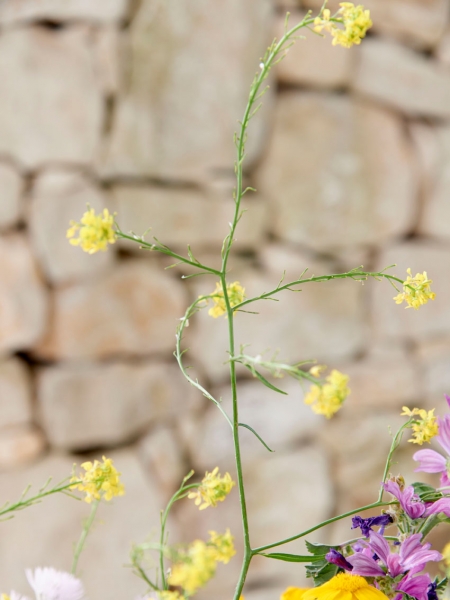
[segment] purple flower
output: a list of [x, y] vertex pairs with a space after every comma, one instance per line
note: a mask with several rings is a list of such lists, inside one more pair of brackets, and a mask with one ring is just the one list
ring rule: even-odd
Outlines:
[[[396, 577], [401, 574], [409, 572], [414, 574], [422, 570], [427, 562], [441, 560], [442, 556], [439, 552], [430, 549], [430, 543], [420, 544], [421, 534], [413, 534], [401, 543], [398, 553], [392, 553], [386, 539], [378, 533], [371, 531], [369, 535], [370, 540], [367, 544], [367, 548], [361, 552], [358, 552], [347, 558], [349, 563], [353, 565], [353, 574], [372, 577], [383, 576], [388, 574], [392, 577]], [[373, 553], [376, 555], [377, 559], [373, 558]], [[383, 569], [379, 562], [386, 568]]]
[[404, 512], [412, 519], [416, 519], [421, 517], [425, 514], [426, 506], [415, 493], [413, 486], [408, 486], [402, 491], [397, 482], [391, 480], [383, 484], [385, 490], [397, 498]]
[[[439, 600], [438, 597], [437, 590], [436, 592], [437, 587], [437, 583], [435, 582], [431, 582], [428, 589], [427, 595], [427, 599], [430, 600]], [[448, 396], [446, 396], [446, 397], [448, 401], [450, 400]]]
[[431, 504], [427, 506], [426, 511], [424, 516], [428, 516], [434, 514], [445, 513], [446, 517], [450, 517], [450, 498], [444, 497]]
[[395, 590], [400, 591], [419, 600], [428, 600], [428, 591], [431, 584], [431, 580], [429, 575], [425, 574], [414, 576], [407, 574], [397, 585]]
[[352, 530], [359, 527], [364, 537], [369, 537], [369, 534], [373, 526], [381, 526], [380, 532], [383, 533], [386, 526], [393, 522], [393, 518], [389, 515], [385, 514], [374, 517], [364, 518], [358, 516], [352, 517]]
[[26, 574], [29, 583], [38, 599], [43, 598], [46, 600], [85, 600], [86, 597], [82, 582], [69, 573], [58, 571], [52, 568], [38, 568], [33, 571], [27, 569]]
[[331, 549], [326, 555], [325, 557], [328, 562], [337, 565], [343, 569], [348, 571], [352, 571], [353, 567], [346, 559], [341, 553], [333, 549]]
[[[442, 418], [438, 417], [438, 422], [439, 434], [435, 438], [447, 455], [447, 458], [432, 449], [420, 450], [413, 455], [413, 459], [419, 463], [418, 467], [415, 471], [421, 471], [431, 473], [441, 473], [441, 485], [445, 486], [450, 484], [450, 479], [447, 472], [447, 461], [450, 455], [450, 415], [446, 415]], [[446, 395], [447, 402], [449, 402], [450, 397]]]

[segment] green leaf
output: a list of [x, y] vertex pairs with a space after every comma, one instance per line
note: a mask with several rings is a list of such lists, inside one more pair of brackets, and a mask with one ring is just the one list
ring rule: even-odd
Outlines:
[[311, 565], [306, 566], [307, 577], [313, 578], [315, 587], [319, 586], [325, 583], [329, 580], [336, 575], [339, 569], [337, 565], [323, 561], [323, 565], [321, 562], [315, 563]]
[[315, 543], [310, 543], [312, 542], [305, 541], [306, 546], [308, 551], [312, 554], [325, 556], [331, 549], [337, 549], [340, 547], [338, 546], [333, 546]]
[[284, 395], [289, 395], [284, 391], [278, 388], [272, 384], [260, 373], [253, 368], [246, 364], [245, 366], [251, 371], [253, 375], [257, 377], [265, 386], [273, 390], [274, 391]]
[[243, 427], [251, 431], [264, 446], [269, 452], [274, 452], [264, 441], [258, 433], [250, 426], [244, 423], [240, 422], [239, 424], [238, 422], [238, 426]]
[[301, 555], [282, 553], [272, 553], [270, 554], [263, 554], [263, 556], [274, 559], [289, 562], [310, 562], [323, 561], [325, 557], [322, 555]]
[[421, 500], [428, 502], [433, 502], [443, 497], [443, 495], [430, 485], [426, 484], [422, 482], [416, 482], [412, 484], [412, 485], [416, 494], [418, 495]]

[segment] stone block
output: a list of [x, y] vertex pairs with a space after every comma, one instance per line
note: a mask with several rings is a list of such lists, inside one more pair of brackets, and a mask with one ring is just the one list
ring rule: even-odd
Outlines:
[[44, 452], [46, 445], [46, 441], [44, 436], [41, 431], [31, 425], [28, 424], [24, 425], [18, 425], [0, 428], [0, 471], [7, 471], [20, 468], [29, 463], [36, 461]]
[[47, 325], [48, 309], [47, 293], [34, 263], [30, 249], [24, 237], [19, 234], [0, 237], [0, 305], [2, 309], [0, 313], [0, 351], [7, 351], [26, 350], [39, 341], [44, 332]]
[[422, 150], [422, 155], [427, 151], [429, 167], [426, 173], [426, 196], [419, 228], [421, 233], [448, 242], [450, 238], [450, 231], [448, 225], [450, 217], [450, 209], [448, 201], [448, 195], [450, 191], [450, 129], [448, 125], [435, 127], [428, 131], [428, 139], [425, 140], [423, 135], [416, 142]]
[[450, 314], [448, 310], [448, 299], [450, 292], [450, 283], [447, 274], [450, 268], [450, 256], [448, 249], [424, 242], [414, 242], [410, 241], [387, 248], [378, 259], [377, 268], [382, 268], [392, 264], [397, 264], [390, 272], [402, 279], [406, 277], [406, 269], [411, 268], [413, 276], [418, 272], [427, 271], [429, 277], [433, 280], [432, 289], [436, 294], [436, 299], [427, 303], [418, 310], [410, 308], [405, 309], [406, 304], [398, 305], [392, 299], [397, 292], [386, 282], [382, 283], [372, 282], [371, 286], [372, 294], [372, 306], [374, 331], [379, 338], [388, 339], [407, 340], [419, 343], [450, 335]]
[[95, 34], [94, 42], [95, 62], [98, 77], [102, 86], [103, 92], [107, 95], [119, 93], [120, 83], [121, 50], [123, 49], [124, 42], [117, 28], [113, 26], [98, 28]]
[[256, 174], [256, 186], [270, 201], [274, 211], [273, 232], [283, 240], [312, 248], [320, 252], [333, 252], [359, 246], [379, 245], [408, 231], [411, 225], [415, 208], [417, 184], [409, 148], [403, 132], [402, 123], [391, 113], [367, 104], [342, 97], [317, 94], [288, 92], [281, 96], [276, 108], [274, 132], [268, 151]]
[[[153, 235], [171, 248], [180, 248], [186, 256], [186, 245], [191, 245], [195, 255], [196, 249], [215, 247], [219, 250], [222, 246], [223, 240], [229, 232], [229, 223], [233, 218], [235, 207], [230, 190], [227, 200], [223, 198], [225, 190], [181, 190], [177, 188], [116, 185], [111, 189], [121, 229], [125, 232], [133, 232], [140, 235], [150, 228], [146, 238], [151, 243]], [[255, 248], [263, 237], [268, 215], [268, 206], [262, 197], [257, 197], [244, 201], [242, 207], [250, 211], [250, 217], [245, 214], [242, 219], [236, 237], [235, 248], [242, 249]], [[122, 242], [129, 249], [139, 250], [139, 245], [132, 242]]]
[[4, 0], [0, 5], [0, 24], [8, 25], [26, 22], [39, 21], [64, 22], [74, 20], [87, 20], [97, 22], [117, 22], [126, 15], [127, 0], [106, 0], [95, 2], [88, 0], [65, 0], [61, 2], [57, 0]]
[[393, 108], [411, 117], [425, 117], [441, 119], [448, 119], [450, 115], [450, 80], [447, 69], [438, 63], [392, 41], [380, 39], [368, 39], [361, 46], [359, 50], [359, 65], [352, 81], [353, 88], [357, 93]]
[[[287, 392], [287, 396], [272, 391], [257, 380], [241, 382], [238, 386], [238, 393], [240, 405], [239, 420], [253, 428], [274, 452], [283, 452], [299, 443], [304, 443], [316, 434], [325, 420], [312, 412], [310, 407], [303, 403], [304, 394], [299, 382], [287, 379], [270, 379], [274, 385]], [[212, 405], [198, 420], [195, 426], [188, 432], [187, 443], [195, 465], [202, 470], [210, 469], [213, 464], [225, 464], [228, 469], [233, 469], [234, 453], [230, 426], [217, 408]], [[246, 459], [260, 459], [265, 457], [267, 450], [251, 431], [241, 427], [240, 434], [242, 452]], [[217, 399], [222, 399], [222, 407], [231, 418], [232, 412], [230, 392], [227, 386], [213, 390], [213, 396]], [[306, 382], [305, 389], [310, 387]]]
[[44, 171], [37, 179], [31, 192], [30, 217], [30, 228], [33, 244], [37, 255], [48, 278], [54, 283], [63, 283], [74, 280], [96, 276], [113, 264], [114, 249], [110, 247], [107, 252], [99, 252], [94, 255], [90, 255], [71, 245], [65, 236], [71, 220], [80, 221], [83, 214], [87, 209], [88, 204], [99, 213], [107, 204], [104, 195], [90, 180], [78, 173], [59, 169]]
[[23, 183], [22, 178], [18, 170], [9, 163], [4, 162], [0, 164], [0, 193], [2, 199], [0, 205], [0, 228], [5, 229], [10, 227], [16, 225], [22, 215], [22, 201]]
[[95, 281], [77, 284], [55, 290], [54, 308], [48, 334], [41, 344], [34, 349], [38, 355], [53, 359], [88, 359], [127, 355], [140, 356], [150, 353], [169, 353], [174, 349], [177, 321], [184, 312], [187, 302], [183, 286], [153, 266], [139, 260], [131, 260], [120, 264], [111, 272], [98, 277]]
[[25, 424], [30, 422], [32, 417], [32, 400], [31, 379], [28, 370], [25, 365], [21, 360], [14, 358], [4, 359], [0, 364], [0, 429], [9, 426], [20, 425]]
[[[242, 344], [250, 344], [246, 351], [254, 356], [263, 353], [269, 357], [277, 351], [280, 360], [291, 362], [316, 359], [329, 364], [352, 357], [364, 348], [366, 339], [366, 327], [363, 314], [363, 297], [364, 289], [358, 282], [338, 280], [319, 284], [312, 283], [304, 284], [300, 293], [285, 291], [277, 295], [278, 302], [263, 300], [247, 306], [245, 310], [258, 312], [254, 314], [239, 313], [235, 315], [236, 349]], [[192, 354], [210, 377], [223, 381], [228, 376], [228, 325], [225, 317], [213, 319], [205, 308], [193, 318], [192, 323], [195, 335], [187, 331], [185, 346], [191, 348]], [[254, 297], [276, 288], [283, 273], [284, 265], [280, 264], [278, 274], [266, 273], [252, 269], [239, 269], [231, 262], [230, 281], [239, 280], [246, 290], [247, 298]], [[294, 275], [296, 279], [305, 267], [311, 267], [310, 274], [318, 275], [333, 272], [333, 267], [326, 262], [319, 263], [311, 261], [304, 263], [302, 268]], [[201, 282], [197, 278], [196, 295], [205, 295], [214, 290], [213, 280], [208, 284], [205, 279]], [[189, 351], [185, 359], [189, 361]]]
[[[116, 498], [110, 503], [102, 503], [79, 563], [80, 572], [88, 597], [133, 598], [145, 592], [145, 584], [123, 565], [129, 564], [129, 551], [133, 542], [142, 542], [149, 538], [156, 541], [162, 504], [156, 482], [144, 472], [134, 451], [128, 448], [109, 454], [120, 473], [126, 489], [125, 496]], [[26, 583], [24, 569], [42, 566], [52, 566], [57, 569], [70, 571], [74, 544], [79, 538], [83, 524], [89, 513], [89, 506], [84, 502], [78, 502], [63, 495], [48, 497], [41, 503], [22, 512], [14, 519], [2, 523], [3, 534], [0, 541], [0, 553], [3, 558], [0, 567], [0, 577], [3, 589], [15, 589], [18, 593], [30, 595], [30, 590]], [[87, 457], [62, 456], [53, 454], [31, 467], [0, 476], [0, 504], [19, 498], [29, 483], [33, 486], [30, 492], [35, 493], [52, 475], [54, 484], [70, 476], [74, 460], [79, 464]], [[173, 539], [177, 539], [175, 525], [172, 521], [169, 528]], [[30, 530], [39, 543], [30, 543]], [[99, 573], [108, 573], [107, 577], [99, 577]], [[97, 455], [91, 458], [102, 458]]]
[[[373, 30], [393, 37], [414, 47], [421, 48], [430, 48], [436, 45], [445, 31], [449, 7], [449, 0], [364, 0], [364, 6], [371, 11], [371, 15], [373, 22]], [[303, 0], [303, 5], [319, 10], [322, 4], [322, 0]], [[339, 8], [339, 0], [331, 0], [328, 5], [333, 12]]]
[[[344, 48], [332, 46], [329, 41], [305, 28], [298, 32], [302, 39], [297, 40], [280, 63], [276, 66], [276, 75], [279, 82], [283, 84], [312, 86], [322, 88], [339, 88], [345, 86], [349, 83], [354, 69], [355, 55]], [[285, 15], [281, 14], [276, 20], [275, 35], [278, 40], [284, 35]], [[302, 20], [304, 13], [297, 11], [293, 11], [290, 16], [288, 25], [289, 29]]]
[[[183, 450], [180, 446], [180, 440], [172, 428], [165, 426], [159, 426], [154, 430], [149, 432], [139, 443], [139, 454], [144, 464], [149, 471], [152, 472], [159, 483], [161, 490], [165, 492], [169, 498], [179, 487], [183, 479], [190, 470], [190, 465], [185, 464], [183, 456]], [[183, 412], [184, 408], [177, 402], [177, 407]]]
[[[232, 169], [235, 158], [233, 136], [246, 104], [252, 79], [266, 48], [270, 44], [271, 14], [272, 6], [270, 0], [253, 0], [243, 3], [239, 0], [231, 0], [219, 11], [207, 0], [194, 3], [181, 3], [177, 0], [167, 0], [155, 12], [153, 0], [145, 0], [140, 6], [131, 26], [129, 51], [130, 61], [127, 86], [119, 101], [110, 139], [102, 161], [102, 172], [109, 175], [139, 175], [178, 180], [200, 180], [208, 173], [222, 169]], [[268, 113], [263, 111], [252, 123], [247, 152], [249, 165], [259, 156], [263, 143]], [[270, 95], [264, 100], [267, 107], [270, 103]], [[231, 76], [234, 85], [228, 85]]]
[[73, 366], [69, 365], [45, 368], [40, 371], [37, 383], [40, 421], [52, 446], [72, 450], [80, 450], [122, 444], [145, 432], [151, 424], [162, 422], [184, 415], [195, 407], [199, 396], [183, 378], [176, 365], [168, 365], [164, 363], [149, 363], [145, 364], [122, 364]]
[[0, 98], [0, 152], [17, 160], [30, 170], [49, 162], [71, 162], [87, 165], [91, 164], [98, 149], [103, 117], [101, 90], [93, 65], [90, 47], [90, 34], [87, 28], [77, 27], [55, 32], [38, 27], [12, 29], [3, 32], [0, 41], [0, 77], [3, 82]]

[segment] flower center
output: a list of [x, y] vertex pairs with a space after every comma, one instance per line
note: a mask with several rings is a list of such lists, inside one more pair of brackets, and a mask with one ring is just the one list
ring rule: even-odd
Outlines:
[[346, 573], [340, 573], [332, 579], [329, 583], [329, 588], [335, 590], [339, 591], [343, 591], [354, 592], [362, 588], [370, 587], [365, 578], [357, 575], [353, 575]]

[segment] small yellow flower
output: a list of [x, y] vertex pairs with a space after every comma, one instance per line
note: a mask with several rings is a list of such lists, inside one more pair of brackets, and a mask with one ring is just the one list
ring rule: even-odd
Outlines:
[[197, 590], [203, 586], [215, 575], [216, 569], [216, 560], [215, 556], [216, 552], [215, 548], [200, 540], [196, 540], [189, 545], [185, 552], [180, 553], [178, 561], [172, 568], [168, 578], [169, 585], [181, 587], [188, 595], [194, 594]]
[[[217, 281], [216, 288], [212, 295], [213, 295], [212, 299], [214, 306], [207, 313], [214, 318], [218, 318], [226, 313], [226, 305], [223, 291], [221, 283]], [[226, 285], [230, 304], [232, 308], [242, 302], [245, 298], [245, 290], [238, 281]]]
[[341, 407], [346, 398], [350, 393], [348, 386], [349, 377], [334, 369], [325, 379], [326, 383], [322, 385], [313, 384], [304, 399], [305, 404], [310, 405], [313, 411], [317, 414], [321, 414], [330, 419]]
[[113, 465], [112, 459], [108, 459], [103, 456], [102, 462], [95, 460], [93, 463], [89, 461], [81, 465], [85, 472], [77, 476], [72, 476], [72, 481], [81, 482], [74, 485], [73, 488], [86, 493], [84, 500], [89, 503], [95, 500], [105, 499], [107, 502], [116, 496], [123, 496], [125, 492], [124, 486], [120, 480], [120, 474]]
[[10, 600], [10, 596], [6, 594], [2, 594], [0, 597], [0, 600]]
[[320, 375], [328, 368], [324, 365], [314, 365], [314, 366], [310, 368], [309, 372], [312, 376], [316, 377], [320, 377]]
[[235, 483], [228, 472], [222, 477], [219, 472], [219, 468], [217, 467], [211, 472], [206, 472], [201, 484], [196, 491], [189, 493], [188, 498], [191, 499], [195, 499], [195, 503], [201, 511], [210, 506], [215, 507], [217, 503], [223, 501], [231, 491]]
[[382, 592], [368, 583], [365, 578], [357, 575], [352, 575], [345, 572], [335, 576], [323, 585], [305, 591], [301, 600], [329, 600], [331, 597], [334, 600], [388, 600], [388, 597]]
[[280, 600], [302, 600], [304, 593], [310, 589], [311, 588], [304, 588], [288, 587], [283, 593], [280, 598]]
[[430, 286], [433, 281], [429, 279], [425, 270], [422, 274], [418, 273], [412, 278], [410, 267], [407, 270], [408, 275], [407, 279], [403, 282], [404, 291], [395, 296], [394, 299], [397, 304], [401, 304], [404, 300], [407, 304], [406, 308], [411, 308], [418, 309], [430, 300], [434, 300], [436, 296], [435, 292], [431, 292]]
[[228, 528], [224, 534], [218, 534], [214, 531], [209, 531], [210, 537], [210, 544], [214, 546], [215, 554], [215, 560], [222, 563], [227, 564], [236, 553], [234, 545], [234, 538], [231, 534]]
[[[339, 9], [333, 20], [328, 9], [323, 10], [321, 17], [317, 17], [314, 22], [314, 30], [319, 33], [324, 29], [332, 35], [333, 39], [333, 45], [340, 45], [346, 48], [350, 48], [354, 45], [359, 45], [365, 36], [368, 29], [373, 25], [370, 16], [370, 11], [365, 9], [362, 5], [355, 6], [352, 2], [341, 2]], [[338, 26], [342, 24], [343, 28]]]
[[442, 551], [443, 560], [444, 564], [447, 569], [450, 568], [450, 542], [448, 543], [447, 543]]
[[417, 415], [419, 418], [413, 422], [411, 426], [412, 432], [412, 437], [407, 441], [420, 445], [429, 441], [438, 434], [438, 423], [434, 413], [435, 408], [427, 412], [427, 410], [415, 408], [412, 410], [405, 406], [404, 406], [402, 410], [401, 416], [407, 416], [411, 417]]
[[[105, 208], [102, 213], [96, 215], [94, 209], [88, 207], [82, 218], [80, 224], [71, 220], [70, 227], [67, 231], [66, 237], [70, 239], [70, 244], [81, 247], [83, 251], [93, 254], [99, 251], [106, 251], [108, 244], [114, 244], [116, 240], [116, 233], [114, 229], [114, 216], [109, 213], [108, 209]], [[78, 233], [78, 238], [74, 236]]]

